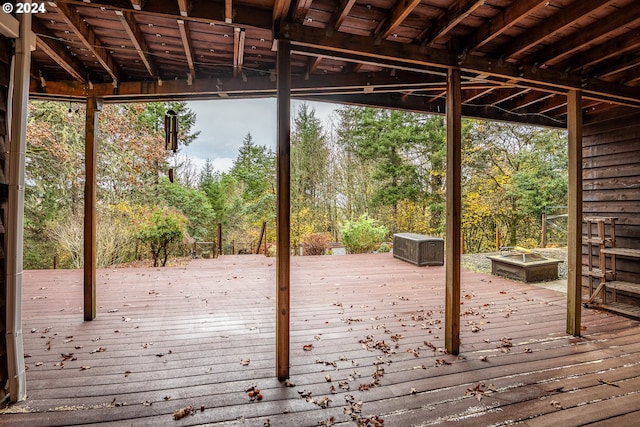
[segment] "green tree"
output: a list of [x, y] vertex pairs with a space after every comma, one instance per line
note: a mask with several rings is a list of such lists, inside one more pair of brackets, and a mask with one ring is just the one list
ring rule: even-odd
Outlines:
[[[508, 245], [536, 245], [540, 234], [540, 218], [546, 205], [566, 205], [567, 189], [567, 145], [564, 131], [497, 122], [473, 121], [464, 145], [464, 175], [466, 179], [463, 184], [465, 209], [462, 216], [469, 221], [462, 226], [478, 239], [492, 242], [496, 227], [505, 229], [504, 237]], [[488, 248], [477, 240], [473, 245], [480, 251]]]
[[154, 263], [153, 266], [157, 267], [162, 256], [162, 266], [165, 267], [170, 251], [171, 245], [180, 242], [186, 234], [186, 230], [188, 219], [180, 212], [167, 208], [160, 208], [156, 207], [141, 219], [136, 236], [143, 244], [147, 245], [151, 252]]
[[306, 104], [302, 104], [299, 109], [295, 118], [291, 139], [291, 209], [295, 226], [292, 230], [292, 246], [297, 247], [302, 241], [302, 229], [307, 234], [311, 232], [323, 232], [327, 231], [335, 233], [333, 229], [332, 210], [335, 199], [332, 194], [333, 187], [330, 180], [328, 167], [329, 153], [324, 132], [320, 121], [315, 115], [315, 110], [310, 108]]
[[159, 189], [161, 197], [168, 206], [173, 208], [185, 215], [188, 220], [187, 231], [190, 237], [198, 241], [202, 241], [213, 235], [213, 226], [214, 212], [205, 192], [198, 189], [194, 189], [186, 187], [177, 182], [171, 183], [168, 179], [163, 177], [160, 181], [159, 185]]

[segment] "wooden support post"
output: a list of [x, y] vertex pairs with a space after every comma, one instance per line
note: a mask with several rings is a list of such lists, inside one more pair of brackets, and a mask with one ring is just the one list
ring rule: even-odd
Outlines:
[[461, 226], [461, 149], [462, 145], [461, 130], [461, 74], [459, 69], [449, 69], [447, 77], [446, 117], [447, 134], [446, 189], [446, 268], [445, 333], [445, 348], [449, 354], [459, 354], [460, 338], [460, 290]]
[[218, 251], [219, 255], [223, 255], [222, 235], [222, 224], [218, 222], [217, 235], [218, 243], [217, 241], [218, 247]]
[[102, 100], [88, 97], [86, 105], [85, 140], [85, 191], [84, 214], [84, 321], [94, 320], [96, 316], [96, 268], [97, 264], [96, 251], [96, 192], [97, 156], [96, 139], [98, 128], [98, 115], [102, 107]]
[[9, 130], [8, 153], [3, 153], [4, 168], [8, 185], [7, 201], [4, 226], [5, 230], [4, 242], [5, 254], [5, 286], [6, 316], [0, 320], [5, 325], [6, 354], [1, 355], [1, 359], [6, 362], [8, 381], [2, 385], [8, 393], [7, 398], [12, 402], [26, 400], [26, 373], [22, 326], [23, 249], [25, 168], [27, 113], [31, 57], [30, 47], [32, 18], [29, 13], [17, 15], [19, 23], [19, 38], [15, 40], [15, 54], [13, 60], [13, 71], [10, 77], [13, 91], [9, 93], [11, 105], [4, 108], [10, 118]]
[[546, 214], [543, 213], [541, 222], [542, 226], [542, 231], [541, 246], [542, 248], [546, 248], [547, 240], [547, 219]]
[[499, 251], [501, 247], [501, 241], [500, 230], [497, 224], [496, 227], [496, 241], [495, 243], [496, 247], [496, 251]]
[[277, 61], [277, 210], [276, 248], [277, 250], [276, 269], [276, 373], [279, 381], [283, 381], [289, 378], [290, 342], [290, 119], [291, 63], [290, 53], [291, 49], [289, 41], [278, 40]]
[[571, 90], [568, 94], [567, 115], [568, 137], [568, 234], [567, 238], [568, 260], [567, 303], [567, 333], [576, 336], [580, 336], [581, 330], [581, 313], [582, 285], [581, 281], [582, 247], [582, 112], [581, 91]]

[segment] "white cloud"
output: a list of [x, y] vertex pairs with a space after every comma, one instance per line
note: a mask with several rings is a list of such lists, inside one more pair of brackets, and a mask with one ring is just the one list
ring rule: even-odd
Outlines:
[[[253, 141], [260, 145], [265, 145], [274, 149], [276, 145], [277, 107], [276, 100], [272, 98], [260, 99], [231, 100], [220, 99], [205, 101], [189, 101], [188, 105], [196, 114], [195, 131], [200, 131], [199, 137], [188, 146], [181, 149], [182, 153], [188, 155], [196, 167], [200, 170], [207, 159], [211, 160], [215, 169], [222, 172], [229, 171], [247, 133], [251, 133]], [[316, 116], [322, 121], [325, 128], [329, 128], [329, 119], [332, 112], [339, 107], [334, 104], [311, 102], [306, 102], [310, 107], [316, 110]], [[303, 101], [292, 101], [291, 110], [292, 120]]]

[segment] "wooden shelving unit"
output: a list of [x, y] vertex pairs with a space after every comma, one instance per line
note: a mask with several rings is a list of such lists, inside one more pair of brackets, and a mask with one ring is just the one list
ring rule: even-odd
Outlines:
[[[640, 296], [640, 283], [635, 283], [616, 280], [617, 273], [616, 268], [616, 257], [623, 257], [640, 258], [640, 249], [616, 247], [615, 228], [616, 217], [588, 217], [584, 219], [587, 226], [587, 235], [583, 242], [587, 247], [587, 265], [582, 267], [582, 275], [589, 278], [589, 298], [585, 301], [586, 305], [602, 308], [627, 315], [640, 318], [640, 306], [622, 303], [617, 301], [617, 290]], [[611, 300], [607, 300], [607, 291], [611, 291]], [[594, 278], [598, 278], [598, 285], [594, 288]], [[594, 246], [597, 246], [597, 255], [594, 255]], [[596, 234], [592, 233], [595, 226]], [[600, 301], [596, 300], [600, 295]]]

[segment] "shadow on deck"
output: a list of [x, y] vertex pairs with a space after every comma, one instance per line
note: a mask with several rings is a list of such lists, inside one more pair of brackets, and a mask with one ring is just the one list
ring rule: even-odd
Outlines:
[[[521, 422], [527, 425], [634, 425], [640, 417], [640, 322], [606, 313], [588, 310], [583, 311], [583, 338], [565, 335], [565, 294], [479, 273], [462, 272], [461, 356], [444, 353], [444, 267], [418, 267], [393, 258], [389, 253], [338, 257], [292, 257], [291, 382], [290, 388], [275, 380], [275, 260], [258, 255], [220, 257], [213, 260], [196, 260], [186, 267], [100, 270], [98, 274], [98, 317], [90, 323], [82, 320], [82, 271], [29, 271], [24, 274], [23, 320], [28, 400], [1, 411], [0, 424], [16, 426], [70, 425], [193, 425], [204, 424], [265, 426], [374, 425], [382, 419], [385, 426], [436, 425], [506, 425]], [[262, 401], [252, 400], [247, 392], [253, 385], [261, 390]], [[193, 408], [186, 417], [174, 421], [175, 410]]]

